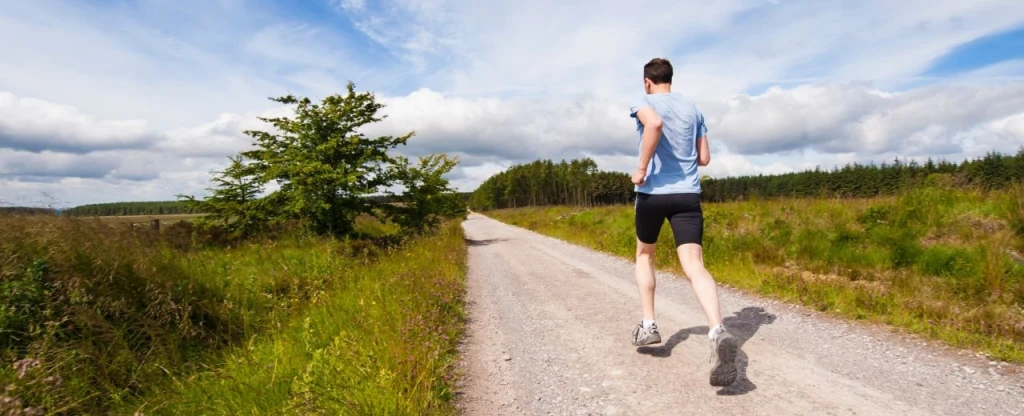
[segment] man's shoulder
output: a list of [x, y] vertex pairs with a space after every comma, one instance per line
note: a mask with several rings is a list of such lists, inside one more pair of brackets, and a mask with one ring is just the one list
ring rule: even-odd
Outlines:
[[676, 105], [687, 108], [691, 108], [695, 111], [699, 111], [698, 107], [695, 102], [688, 97], [678, 92], [674, 92], [672, 96], [674, 101]]
[[652, 106], [649, 95], [645, 94], [635, 99], [630, 103], [630, 113], [631, 117], [636, 117], [637, 112], [645, 107]]

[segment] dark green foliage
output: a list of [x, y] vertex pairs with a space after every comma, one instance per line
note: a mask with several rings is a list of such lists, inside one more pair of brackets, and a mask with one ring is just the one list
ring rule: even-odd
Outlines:
[[[359, 130], [366, 125], [380, 121], [385, 117], [376, 115], [384, 104], [377, 103], [372, 93], [355, 91], [354, 83], [349, 82], [346, 95], [335, 94], [325, 98], [319, 103], [289, 95], [271, 100], [294, 107], [294, 117], [258, 118], [273, 125], [273, 132], [252, 130], [244, 132], [254, 139], [254, 149], [241, 152], [228, 169], [217, 173], [213, 194], [204, 200], [182, 195], [191, 208], [212, 213], [202, 222], [228, 228], [233, 236], [242, 238], [260, 234], [268, 225], [295, 220], [312, 233], [339, 237], [352, 236], [356, 218], [362, 215], [399, 215], [398, 220], [413, 234], [436, 225], [433, 216], [456, 211], [450, 205], [462, 200], [447, 187], [448, 181], [442, 177], [455, 165], [446, 159], [427, 158], [418, 168], [410, 168], [408, 159], [391, 154], [394, 148], [404, 144], [414, 135], [368, 137]], [[394, 209], [373, 196], [379, 196], [398, 184], [412, 192], [398, 199], [411, 201], [401, 209]], [[279, 188], [265, 196], [258, 196], [271, 183]], [[445, 161], [441, 165], [433, 166], [438, 159]], [[452, 202], [438, 203], [439, 199]]]
[[953, 247], [936, 246], [927, 248], [922, 251], [918, 260], [918, 266], [921, 272], [929, 275], [954, 278], [959, 277], [971, 277], [979, 273], [979, 269], [978, 265], [984, 263], [984, 259], [980, 256], [966, 249]]
[[62, 214], [78, 216], [119, 216], [142, 215], [163, 215], [203, 213], [184, 203], [177, 201], [156, 201], [154, 202], [124, 202], [82, 205], [63, 211]]
[[10, 214], [33, 215], [51, 215], [55, 214], [55, 210], [47, 208], [27, 207], [8, 207], [0, 206], [0, 214]]
[[585, 158], [568, 162], [564, 160], [557, 164], [549, 160], [536, 161], [525, 165], [515, 165], [504, 171], [493, 176], [487, 180], [470, 196], [469, 203], [473, 209], [482, 210], [497, 209], [541, 205], [572, 205], [585, 206], [629, 203], [634, 197], [633, 186], [629, 179], [629, 175], [623, 173], [598, 171], [596, 164], [592, 159]]
[[435, 228], [443, 219], [463, 216], [466, 211], [466, 206], [461, 196], [449, 187], [448, 182], [443, 176], [456, 166], [457, 161], [442, 154], [422, 158], [418, 166], [408, 166], [408, 161], [400, 157], [399, 169], [394, 174], [401, 186], [406, 189], [399, 195], [390, 193], [392, 204], [384, 205], [385, 211], [389, 213], [392, 220], [403, 229], [418, 233]]
[[51, 291], [48, 279], [49, 267], [45, 261], [38, 260], [26, 266], [9, 277], [0, 281], [0, 349], [7, 349], [17, 346], [24, 346], [29, 338], [30, 331], [42, 325], [50, 313], [44, 310], [47, 306]]
[[[164, 251], [145, 233], [74, 218], [0, 216], [0, 326], [0, 358], [5, 362], [31, 362], [40, 367], [14, 380], [4, 380], [0, 370], [0, 385], [9, 384], [22, 391], [18, 395], [27, 402], [52, 408], [70, 407], [66, 410], [77, 415], [115, 396], [140, 390], [140, 381], [165, 376], [164, 369], [185, 365], [190, 359], [189, 353], [201, 348], [213, 348], [239, 338], [243, 322], [218, 312], [223, 297], [218, 291], [192, 280], [178, 265], [173, 255]], [[57, 374], [62, 382], [52, 386], [36, 382]]]
[[851, 164], [828, 171], [818, 169], [778, 175], [745, 176], [702, 180], [704, 200], [712, 202], [734, 201], [760, 197], [845, 197], [862, 198], [895, 194], [922, 186], [959, 187], [969, 186], [984, 189], [1002, 189], [1024, 180], [1024, 147], [1015, 155], [1004, 155], [992, 152], [983, 157], [964, 161], [959, 165], [945, 160], [937, 162], [930, 159], [922, 165], [914, 161], [908, 163], [897, 159], [891, 163], [873, 164]]
[[254, 178], [255, 172], [252, 165], [244, 164], [241, 157], [230, 157], [231, 165], [223, 171], [214, 173], [213, 181], [215, 186], [208, 189], [212, 194], [205, 199], [199, 200], [192, 196], [182, 196], [183, 202], [194, 211], [211, 213], [195, 221], [200, 225], [207, 227], [212, 224], [222, 226], [231, 239], [236, 239], [249, 237], [266, 230], [269, 225], [266, 201], [258, 197], [263, 190], [262, 184]]

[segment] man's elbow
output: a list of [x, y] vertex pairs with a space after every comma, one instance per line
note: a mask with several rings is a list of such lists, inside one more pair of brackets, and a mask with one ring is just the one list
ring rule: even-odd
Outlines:
[[710, 155], [700, 155], [699, 159], [698, 160], [698, 165], [702, 167], [707, 166], [708, 166], [711, 160], [711, 159]]
[[656, 131], [660, 133], [662, 131], [663, 121], [659, 118], [654, 118], [649, 120], [647, 124], [645, 125], [645, 129], [648, 129]]

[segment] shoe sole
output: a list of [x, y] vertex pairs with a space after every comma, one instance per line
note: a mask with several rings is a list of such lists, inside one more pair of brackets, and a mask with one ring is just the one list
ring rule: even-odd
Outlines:
[[728, 386], [734, 383], [737, 377], [737, 368], [735, 363], [737, 354], [738, 346], [737, 341], [734, 337], [730, 336], [722, 340], [717, 347], [717, 362], [710, 375], [710, 385], [717, 387], [723, 387]]

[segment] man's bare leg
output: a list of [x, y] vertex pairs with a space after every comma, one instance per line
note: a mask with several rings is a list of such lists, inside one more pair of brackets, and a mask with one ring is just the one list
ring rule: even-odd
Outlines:
[[654, 320], [654, 305], [655, 279], [653, 267], [654, 245], [638, 241], [636, 265], [636, 273], [637, 285], [641, 300], [644, 319], [633, 331], [632, 345], [639, 346], [661, 343], [660, 333]]
[[698, 244], [682, 244], [677, 250], [684, 272], [691, 282], [695, 294], [708, 320], [709, 332], [709, 344], [710, 350], [709, 361], [717, 359], [710, 373], [710, 382], [712, 386], [722, 387], [732, 384], [736, 379], [738, 374], [735, 362], [738, 345], [738, 341], [722, 325], [722, 321], [716, 283], [711, 275], [706, 269], [703, 262], [702, 246]]
[[722, 324], [722, 321], [716, 282], [704, 266], [702, 246], [698, 244], [683, 244], [676, 249], [685, 275], [689, 278], [696, 296], [707, 318], [709, 328], [713, 329]]
[[636, 265], [636, 280], [639, 293], [641, 300], [643, 315], [643, 319], [651, 321], [655, 320], [654, 303], [654, 299], [656, 283], [653, 264], [653, 260], [655, 251], [655, 245], [643, 243], [637, 240]]

